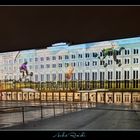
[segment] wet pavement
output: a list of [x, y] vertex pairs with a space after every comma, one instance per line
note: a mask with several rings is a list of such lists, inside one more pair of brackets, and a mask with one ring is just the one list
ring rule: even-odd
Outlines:
[[[44, 110], [43, 114], [47, 113], [45, 117], [45, 114], [43, 118], [44, 119], [40, 119], [40, 110], [36, 110], [27, 112], [25, 119], [27, 120], [31, 118], [36, 118], [32, 121], [26, 121], [25, 124], [21, 124], [13, 126], [13, 123], [11, 126], [5, 125], [5, 126], [1, 123], [0, 128], [1, 126], [1, 130], [21, 130], [25, 129], [30, 130], [28, 129], [35, 130], [85, 130], [131, 130], [140, 130], [140, 105], [138, 104], [95, 104], [95, 106], [82, 110], [79, 109], [79, 111], [66, 113], [65, 115], [61, 115], [54, 117], [51, 117], [52, 116], [53, 116], [53, 112], [50, 108], [50, 112], [48, 109]], [[6, 119], [4, 114], [0, 114], [0, 122], [2, 122], [2, 118]], [[17, 113], [16, 118], [20, 118], [21, 123], [21, 119], [23, 119], [19, 116], [22, 114]], [[59, 113], [63, 113], [63, 109], [62, 108], [57, 110]], [[14, 115], [12, 119], [14, 118], [15, 114], [11, 113]], [[8, 123], [8, 118], [5, 122], [7, 121]]]

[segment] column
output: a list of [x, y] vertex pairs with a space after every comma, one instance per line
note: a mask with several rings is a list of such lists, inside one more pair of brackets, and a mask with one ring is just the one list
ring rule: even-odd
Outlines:
[[104, 92], [104, 105], [106, 102], [106, 92]]
[[90, 100], [89, 91], [88, 94], [88, 103]]
[[123, 102], [123, 91], [122, 93], [122, 104]]
[[131, 93], [131, 103], [133, 103], [133, 99], [132, 92]]
[[80, 102], [82, 102], [82, 92], [80, 92]]
[[47, 91], [46, 93], [46, 102], [47, 100]]
[[52, 101], [54, 101], [54, 92], [52, 92]]
[[113, 104], [114, 102], [114, 97], [115, 99], [114, 95], [114, 91], [113, 94]]
[[96, 104], [98, 102], [97, 99], [97, 91], [96, 94]]
[[68, 96], [67, 94], [68, 94], [66, 90], [66, 101], [69, 101], [67, 100]]
[[73, 93], [73, 103], [74, 101], [74, 91]]
[[61, 95], [59, 91], [59, 102], [61, 99]]

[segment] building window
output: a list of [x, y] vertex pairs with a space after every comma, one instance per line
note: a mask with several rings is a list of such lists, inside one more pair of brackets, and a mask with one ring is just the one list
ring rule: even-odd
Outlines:
[[92, 80], [95, 81], [97, 80], [97, 72], [92, 72]]
[[59, 73], [58, 76], [58, 81], [62, 81], [62, 73]]
[[38, 60], [38, 58], [35, 58], [36, 63]]
[[69, 56], [67, 55], [65, 55], [65, 59], [69, 59]]
[[125, 80], [129, 80], [129, 71], [124, 71], [124, 78]]
[[46, 81], [50, 81], [50, 74], [46, 74]]
[[56, 80], [56, 74], [52, 74], [52, 81]]
[[68, 67], [69, 65], [69, 63], [65, 63], [65, 67]]
[[113, 61], [112, 60], [108, 60], [108, 65], [112, 65]]
[[82, 58], [82, 54], [78, 54], [78, 58]]
[[41, 81], [44, 81], [44, 74], [41, 74]]
[[76, 80], [76, 74], [74, 72], [72, 75], [72, 80]]
[[46, 68], [50, 68], [50, 64], [46, 64]]
[[72, 57], [70, 58], [75, 59], [75, 55], [74, 54], [70, 56]]
[[90, 80], [90, 74], [91, 73], [87, 72], [85, 74], [85, 80], [88, 81]]
[[56, 68], [56, 64], [52, 64], [52, 68]]
[[58, 59], [61, 60], [62, 60], [62, 56], [58, 56]]
[[78, 67], [81, 67], [83, 63], [81, 62], [76, 63], [78, 64]]
[[108, 80], [112, 80], [113, 78], [113, 72], [112, 71], [108, 71]]
[[41, 56], [40, 61], [44, 61], [44, 57], [42, 57]]
[[125, 50], [125, 55], [129, 55], [130, 53], [130, 51], [129, 50]]
[[133, 58], [133, 62], [134, 64], [138, 63], [138, 58]]
[[138, 70], [134, 70], [133, 73], [133, 77], [134, 81], [136, 79], [138, 79]]
[[50, 61], [50, 57], [46, 57], [47, 62], [49, 59]]
[[44, 65], [40, 65], [41, 69], [44, 68]]
[[19, 63], [22, 63], [22, 59], [19, 59]]
[[82, 73], [78, 73], [78, 80], [82, 80]]
[[85, 58], [89, 58], [90, 54], [89, 56], [89, 53], [86, 53], [85, 56]]
[[130, 62], [130, 60], [129, 59], [125, 59], [125, 64], [129, 64]]
[[134, 49], [133, 52], [133, 54], [138, 54], [138, 49]]
[[70, 64], [72, 65], [70, 66], [75, 67], [76, 65], [76, 63], [74, 62]]
[[116, 71], [116, 80], [120, 79], [119, 80], [122, 78], [121, 77], [121, 71]]
[[39, 75], [35, 74], [35, 81], [38, 82], [38, 76]]
[[31, 64], [29, 67], [29, 69], [32, 69], [33, 68]]
[[93, 66], [97, 66], [97, 61], [93, 61], [92, 65], [93, 63]]
[[27, 62], [27, 59], [25, 57], [24, 62]]
[[62, 67], [62, 63], [60, 63], [59, 62], [58, 67]]
[[105, 62], [102, 60], [100, 61], [100, 65], [104, 65]]
[[29, 62], [32, 62], [34, 60], [31, 58], [30, 57]]
[[38, 65], [35, 65], [35, 69], [38, 69]]
[[52, 60], [56, 60], [56, 56], [54, 56], [53, 55]]
[[90, 62], [88, 61], [89, 62], [85, 62], [85, 66], [90, 66]]
[[93, 53], [93, 57], [97, 57], [99, 55], [97, 53]]

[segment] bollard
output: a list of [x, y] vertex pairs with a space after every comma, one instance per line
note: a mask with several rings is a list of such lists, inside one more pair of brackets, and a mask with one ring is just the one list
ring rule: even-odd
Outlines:
[[54, 116], [55, 118], [55, 105], [53, 103], [53, 106]]
[[41, 120], [43, 117], [43, 106], [41, 104], [40, 108], [41, 106]]
[[24, 107], [22, 107], [22, 113], [23, 123], [24, 125]]

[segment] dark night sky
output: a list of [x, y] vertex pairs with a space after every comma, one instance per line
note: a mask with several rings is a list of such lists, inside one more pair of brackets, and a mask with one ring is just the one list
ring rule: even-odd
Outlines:
[[45, 42], [47, 46], [54, 43], [63, 42], [70, 42], [73, 44], [77, 44], [89, 42], [100, 41], [105, 40], [118, 39], [130, 37], [135, 37], [140, 36], [140, 7], [112, 6], [81, 6], [38, 6], [2, 6], [0, 8], [0, 52], [4, 51], [19, 50], [24, 49], [41, 48]]

